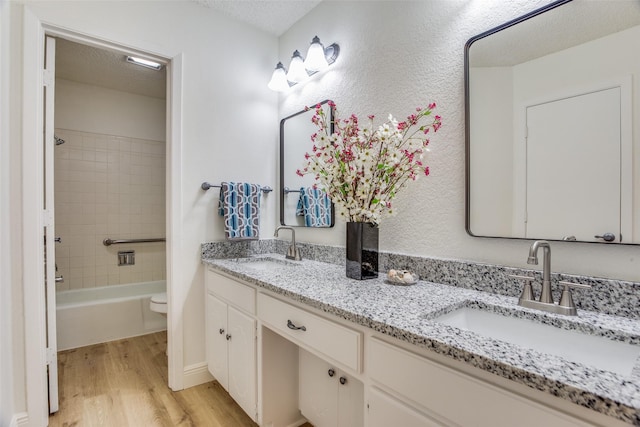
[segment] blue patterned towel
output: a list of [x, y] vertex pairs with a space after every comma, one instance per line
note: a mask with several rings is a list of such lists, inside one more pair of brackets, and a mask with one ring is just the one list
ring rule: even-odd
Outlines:
[[260, 205], [261, 187], [255, 184], [226, 182], [222, 182], [221, 186], [219, 202], [219, 215], [224, 216], [225, 232], [226, 238], [230, 240], [257, 240], [259, 237], [259, 211]]
[[330, 198], [324, 190], [316, 189], [312, 187], [301, 187], [296, 213], [299, 216], [304, 216], [306, 226], [311, 227], [330, 227], [332, 220], [332, 207]]

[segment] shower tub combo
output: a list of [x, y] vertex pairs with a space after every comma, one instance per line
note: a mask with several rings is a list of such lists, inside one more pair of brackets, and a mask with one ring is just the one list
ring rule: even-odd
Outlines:
[[57, 308], [57, 338], [58, 350], [64, 350], [166, 330], [167, 320], [165, 316], [150, 310], [150, 302], [152, 295], [166, 292], [166, 281], [157, 281], [63, 291], [56, 292]]

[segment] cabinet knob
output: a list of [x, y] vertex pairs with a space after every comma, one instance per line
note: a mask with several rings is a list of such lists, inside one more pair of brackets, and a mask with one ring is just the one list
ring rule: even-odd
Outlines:
[[615, 234], [608, 232], [601, 235], [596, 235], [593, 237], [601, 239], [607, 242], [611, 242], [615, 240], [616, 237]]
[[224, 329], [220, 328], [219, 330], [219, 334], [224, 334], [225, 330], [224, 332]]
[[341, 376], [339, 380], [340, 384], [344, 385], [345, 384], [347, 383], [347, 378], [343, 376]]
[[329, 369], [328, 371], [328, 375], [331, 377], [332, 377], [336, 374], [335, 373], [334, 369]]
[[231, 338], [231, 335], [229, 334], [226, 335], [226, 339], [228, 342]]

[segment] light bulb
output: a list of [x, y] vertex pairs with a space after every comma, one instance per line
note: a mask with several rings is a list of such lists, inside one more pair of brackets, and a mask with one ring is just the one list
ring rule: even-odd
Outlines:
[[298, 83], [306, 80], [309, 76], [305, 68], [303, 60], [298, 50], [295, 50], [293, 54], [289, 67], [289, 69], [286, 75], [287, 79], [291, 82]]
[[286, 73], [283, 65], [280, 61], [276, 67], [268, 84], [268, 88], [278, 92], [282, 92], [286, 91], [290, 87], [287, 81]]
[[304, 63], [305, 68], [310, 71], [319, 71], [325, 69], [329, 65], [325, 56], [325, 52], [324, 47], [317, 36], [315, 36], [312, 41], [307, 53]]

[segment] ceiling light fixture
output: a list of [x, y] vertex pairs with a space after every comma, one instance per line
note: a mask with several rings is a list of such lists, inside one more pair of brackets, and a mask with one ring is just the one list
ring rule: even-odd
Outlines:
[[284, 67], [281, 62], [278, 63], [268, 84], [269, 88], [274, 91], [283, 92], [296, 84], [304, 81], [316, 73], [325, 69], [330, 65], [333, 64], [339, 55], [340, 50], [338, 45], [334, 43], [325, 48], [316, 35], [311, 43], [305, 60], [303, 59], [299, 51], [295, 50], [292, 56], [288, 71]]
[[159, 63], [141, 58], [130, 56], [126, 56], [126, 61], [130, 63], [134, 64], [148, 68], [153, 69], [157, 71], [161, 69], [162, 69], [163, 65]]

